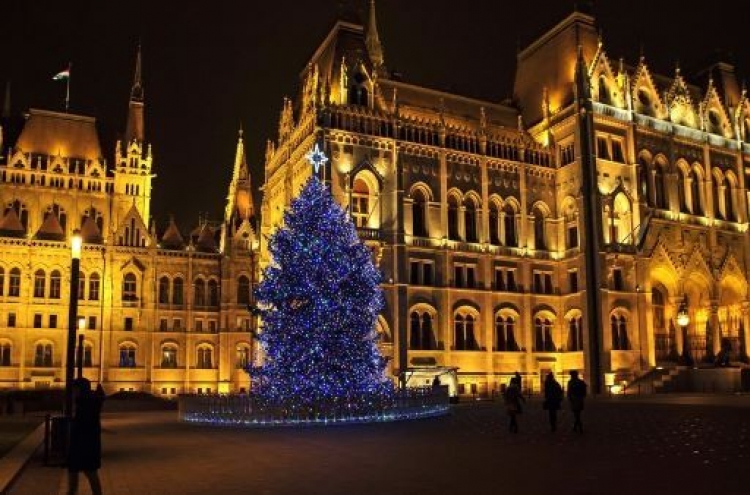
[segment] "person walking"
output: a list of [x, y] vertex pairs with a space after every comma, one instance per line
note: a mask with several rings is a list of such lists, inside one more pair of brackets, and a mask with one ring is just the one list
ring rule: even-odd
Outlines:
[[523, 394], [522, 378], [521, 374], [517, 371], [516, 371], [513, 378], [512, 378], [516, 383], [521, 394]]
[[576, 432], [583, 433], [583, 428], [581, 418], [581, 414], [584, 407], [584, 400], [587, 394], [587, 384], [580, 378], [577, 370], [570, 370], [570, 379], [567, 386], [567, 397], [569, 401], [571, 409], [574, 415], [574, 422], [573, 431]]
[[509, 431], [512, 433], [518, 433], [517, 415], [522, 412], [521, 402], [526, 402], [514, 377], [505, 390], [504, 395], [504, 403], [510, 419], [509, 426]]
[[67, 461], [68, 475], [68, 495], [74, 495], [78, 493], [79, 476], [82, 471], [90, 483], [92, 495], [102, 495], [102, 489], [98, 474], [101, 464], [101, 429], [100, 414], [105, 395], [101, 384], [98, 385], [96, 391], [92, 393], [90, 380], [84, 378], [77, 378], [73, 383], [73, 389], [75, 405], [75, 412], [70, 429], [70, 438]]
[[553, 373], [549, 372], [545, 378], [544, 389], [544, 397], [543, 408], [548, 412], [550, 427], [552, 432], [555, 432], [557, 427], [557, 414], [560, 409], [563, 398], [563, 391], [561, 385], [555, 378]]

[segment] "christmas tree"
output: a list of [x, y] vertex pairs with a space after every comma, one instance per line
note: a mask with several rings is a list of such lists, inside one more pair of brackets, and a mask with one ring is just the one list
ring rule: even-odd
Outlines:
[[332, 402], [354, 404], [371, 403], [374, 398], [388, 396], [392, 388], [390, 382], [384, 376], [385, 361], [377, 348], [376, 321], [383, 304], [379, 273], [373, 263], [370, 249], [361, 243], [349, 215], [335, 201], [325, 185], [313, 175], [285, 214], [283, 227], [278, 229], [268, 241], [273, 262], [265, 269], [263, 280], [256, 293], [263, 320], [262, 332], [258, 335], [264, 354], [263, 365], [250, 370], [254, 389], [258, 396], [272, 403], [303, 407]]

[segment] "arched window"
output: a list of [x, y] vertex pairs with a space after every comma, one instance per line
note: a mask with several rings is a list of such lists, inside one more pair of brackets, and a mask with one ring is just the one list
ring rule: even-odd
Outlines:
[[243, 305], [250, 304], [250, 283], [249, 278], [243, 275], [238, 278], [237, 297], [237, 303]]
[[619, 317], [616, 315], [611, 315], [611, 322], [612, 344], [612, 350], [629, 350], [630, 346], [627, 331], [627, 322], [625, 316], [621, 315]]
[[437, 348], [432, 329], [432, 318], [430, 314], [425, 312], [420, 315], [417, 311], [413, 311], [410, 315], [410, 348], [414, 350], [432, 350]]
[[418, 188], [413, 195], [413, 236], [428, 237], [427, 204], [427, 199], [424, 192]]
[[21, 281], [21, 271], [17, 268], [12, 268], [9, 273], [9, 278], [8, 297], [20, 297]]
[[664, 209], [668, 208], [667, 199], [665, 192], [665, 183], [664, 185], [665, 177], [662, 166], [659, 162], [654, 165], [654, 178], [655, 206], [658, 208]]
[[515, 319], [511, 316], [507, 316], [497, 315], [495, 322], [496, 344], [496, 351], [507, 352], [517, 352], [519, 349], [515, 337]]
[[651, 183], [649, 175], [649, 166], [644, 157], [639, 158], [638, 180], [639, 182], [639, 193], [641, 197], [641, 201], [643, 201], [649, 206], [654, 206], [651, 191]]
[[53, 348], [52, 344], [46, 343], [40, 343], [36, 345], [35, 350], [34, 367], [53, 367]]
[[489, 240], [490, 244], [496, 245], [500, 245], [500, 215], [499, 210], [497, 205], [493, 203], [490, 203], [489, 210], [489, 234], [490, 238]]
[[690, 213], [687, 203], [687, 192], [689, 185], [689, 173], [686, 174], [685, 171], [678, 167], [678, 177], [679, 183], [677, 184], [678, 200], [680, 212], [685, 213]]
[[219, 307], [219, 290], [217, 280], [211, 279], [208, 283], [208, 299], [210, 307]]
[[351, 215], [356, 227], [363, 228], [368, 226], [368, 222], [370, 209], [369, 199], [370, 193], [367, 183], [362, 179], [358, 177], [354, 181], [351, 199]]
[[202, 279], [196, 279], [194, 286], [194, 306], [201, 307], [206, 305], [206, 292], [205, 281]]
[[119, 367], [124, 368], [136, 368], [136, 346], [131, 343], [127, 343], [120, 346], [119, 351]]
[[725, 213], [724, 218], [728, 221], [734, 222], [738, 220], [735, 215], [735, 211], [733, 197], [733, 193], [732, 182], [725, 176], [723, 183], [724, 201], [725, 209]]
[[538, 206], [534, 208], [534, 223], [535, 245], [535, 250], [547, 250], [547, 244], [545, 223], [546, 223], [545, 215], [542, 209]]
[[721, 185], [723, 182], [723, 178], [718, 174], [714, 174], [713, 181], [713, 194], [714, 214], [714, 218], [725, 219], [723, 210], [721, 207], [721, 200], [723, 197]]
[[89, 300], [94, 301], [98, 301], [100, 296], [100, 276], [96, 273], [92, 273], [89, 278], [89, 291], [88, 296]]
[[198, 347], [197, 354], [197, 363], [196, 367], [200, 369], [212, 369], [212, 351], [211, 347], [206, 346]]
[[454, 319], [454, 350], [478, 350], [478, 346], [474, 334], [474, 327], [475, 319], [471, 314], [467, 315], [457, 314]]
[[44, 271], [40, 269], [35, 272], [34, 277], [34, 289], [33, 294], [34, 298], [44, 298], [46, 291], [46, 275]]
[[466, 241], [475, 243], [478, 242], [477, 229], [477, 208], [473, 199], [467, 198], [464, 202], [464, 219], [466, 235]]
[[459, 229], [459, 206], [458, 199], [453, 195], [448, 198], [448, 235], [449, 239], [454, 240], [461, 240]]
[[50, 289], [49, 298], [54, 299], [60, 299], [61, 295], [61, 273], [57, 270], [53, 270], [50, 275]]
[[137, 301], [137, 281], [136, 277], [133, 273], [129, 273], [124, 276], [123, 280], [122, 301]]
[[6, 367], [11, 366], [11, 356], [12, 348], [11, 344], [7, 342], [0, 344], [0, 366]]
[[582, 324], [582, 318], [580, 317], [574, 317], [569, 320], [568, 349], [569, 352], [584, 351], [583, 331]]
[[177, 354], [178, 348], [173, 344], [169, 344], [162, 346], [161, 368], [177, 368], [178, 364], [177, 358]]
[[421, 322], [419, 313], [415, 311], [410, 314], [410, 348], [415, 350], [422, 349], [421, 336]]
[[703, 215], [704, 213], [702, 195], [702, 184], [700, 176], [695, 168], [692, 168], [690, 174], [691, 199], [692, 207], [692, 215]]
[[236, 346], [236, 368], [241, 369], [246, 369], [250, 364], [250, 347], [244, 344]]
[[86, 280], [85, 273], [81, 271], [79, 272], [78, 289], [78, 299], [80, 300], [84, 300], [86, 295], [85, 293], [86, 285]]
[[535, 327], [534, 325], [535, 333], [535, 352], [553, 352], [557, 350], [552, 337], [552, 325], [550, 319], [538, 317], [535, 320]]
[[169, 304], [170, 298], [169, 290], [170, 288], [170, 281], [168, 277], [164, 276], [160, 278], [159, 283], [158, 296], [159, 304], [165, 305]]
[[512, 205], [506, 204], [503, 210], [505, 214], [504, 217], [504, 226], [505, 234], [504, 245], [508, 247], [518, 247], [518, 239], [516, 226], [517, 222], [516, 216], [516, 212]]
[[179, 277], [173, 278], [172, 287], [172, 301], [173, 305], [178, 306], [182, 306], [184, 302], [184, 286], [183, 279]]

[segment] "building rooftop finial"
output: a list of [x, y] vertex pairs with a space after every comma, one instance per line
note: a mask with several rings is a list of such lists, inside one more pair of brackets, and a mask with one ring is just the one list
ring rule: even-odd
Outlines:
[[366, 32], [366, 43], [370, 59], [374, 66], [378, 68], [384, 65], [384, 58], [383, 49], [379, 37], [377, 26], [375, 0], [370, 0], [370, 5], [369, 9], [368, 22]]

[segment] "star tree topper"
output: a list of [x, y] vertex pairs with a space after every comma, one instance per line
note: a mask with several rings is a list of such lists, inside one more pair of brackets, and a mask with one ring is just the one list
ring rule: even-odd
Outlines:
[[318, 172], [320, 167], [324, 165], [328, 161], [328, 157], [325, 154], [320, 148], [318, 143], [316, 142], [313, 149], [308, 152], [304, 157], [313, 165], [316, 175]]

